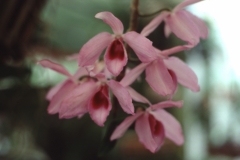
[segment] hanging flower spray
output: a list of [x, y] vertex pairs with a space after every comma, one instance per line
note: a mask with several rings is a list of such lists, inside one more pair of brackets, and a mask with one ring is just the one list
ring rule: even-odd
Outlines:
[[[163, 145], [164, 138], [167, 137], [178, 145], [183, 145], [184, 139], [180, 123], [170, 114], [163, 108], [175, 107], [182, 108], [183, 101], [172, 101], [172, 98], [176, 91], [178, 83], [188, 88], [194, 92], [199, 91], [199, 87], [197, 77], [191, 68], [190, 68], [180, 59], [171, 55], [178, 52], [191, 49], [198, 44], [201, 38], [205, 39], [208, 35], [208, 30], [204, 22], [183, 8], [190, 5], [198, 2], [202, 0], [186, 0], [179, 4], [171, 11], [167, 10], [162, 10], [140, 33], [136, 33], [138, 13], [138, 0], [133, 0], [132, 5], [132, 11], [129, 32], [123, 33], [124, 29], [121, 21], [111, 13], [106, 11], [95, 14], [95, 18], [100, 19], [111, 27], [113, 34], [106, 32], [102, 32], [96, 35], [83, 45], [78, 54], [77, 59], [79, 68], [73, 76], [61, 65], [45, 59], [37, 62], [42, 66], [53, 70], [66, 76], [66, 80], [52, 88], [47, 94], [47, 98], [50, 102], [48, 109], [48, 114], [59, 114], [59, 118], [71, 118], [76, 117], [80, 118], [85, 114], [89, 113], [91, 118], [97, 125], [102, 126], [108, 121], [114, 121], [117, 114], [117, 107], [121, 107], [126, 114], [126, 118], [118, 125], [113, 126], [114, 128], [110, 136], [108, 137], [109, 141], [113, 141], [121, 137], [135, 121], [135, 130], [140, 142], [149, 150], [154, 153]], [[151, 41], [146, 37], [156, 29], [164, 20], [165, 24], [164, 33], [167, 37], [171, 33], [175, 34], [178, 38], [186, 42], [187, 44], [175, 47], [161, 51], [153, 46]], [[149, 100], [136, 91], [130, 86], [145, 70], [146, 81], [153, 90], [161, 96], [166, 97], [166, 100], [153, 105]], [[129, 54], [131, 47], [141, 63], [129, 70], [128, 73], [126, 69], [131, 61]], [[104, 60], [100, 60], [99, 57], [105, 49]], [[145, 107], [138, 107], [137, 103], [144, 104]], [[112, 109], [113, 111], [113, 116], [108, 118]]]

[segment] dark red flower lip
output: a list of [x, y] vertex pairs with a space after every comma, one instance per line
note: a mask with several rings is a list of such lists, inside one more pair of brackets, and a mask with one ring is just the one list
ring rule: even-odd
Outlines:
[[124, 49], [122, 44], [121, 39], [115, 39], [111, 44], [109, 50], [108, 56], [110, 60], [116, 59], [123, 60], [124, 58]]

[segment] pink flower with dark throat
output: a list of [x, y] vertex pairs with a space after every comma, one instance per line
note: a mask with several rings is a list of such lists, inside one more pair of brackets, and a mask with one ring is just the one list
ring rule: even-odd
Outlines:
[[120, 105], [125, 112], [129, 114], [134, 114], [134, 107], [132, 103], [132, 99], [128, 90], [127, 87], [114, 80], [107, 80], [104, 72], [104, 68], [101, 62], [95, 63], [89, 70], [94, 77], [89, 76], [87, 71], [85, 68], [81, 68], [72, 76], [64, 67], [59, 64], [52, 62], [48, 60], [42, 60], [38, 62], [42, 67], [48, 68], [67, 76], [68, 78], [63, 82], [52, 88], [48, 93], [47, 98], [50, 102], [48, 109], [48, 114], [54, 114], [59, 113], [59, 118], [66, 118], [81, 117], [88, 112], [93, 121], [100, 126], [103, 126], [109, 114], [112, 107], [110, 100], [109, 94], [110, 90], [117, 99]]
[[128, 72], [120, 82], [122, 84], [125, 86], [129, 86], [145, 69], [146, 80], [152, 89], [157, 93], [164, 96], [170, 96], [169, 98], [173, 97], [172, 96], [176, 91], [177, 87], [177, 83], [179, 83], [195, 92], [199, 91], [200, 87], [199, 89], [198, 81], [197, 77], [193, 70], [189, 67], [182, 61], [178, 58], [173, 56], [171, 57], [166, 56], [174, 53], [179, 52], [186, 49], [186, 47], [182, 46], [178, 46], [180, 47], [175, 47], [161, 51], [155, 48], [155, 50], [158, 55], [156, 59], [151, 62], [146, 63], [142, 63], [137, 66]]
[[104, 60], [106, 64], [108, 70], [115, 76], [116, 76], [120, 73], [127, 62], [127, 55], [126, 50], [123, 43], [126, 42], [134, 51], [142, 62], [148, 62], [154, 59], [156, 55], [152, 46], [152, 42], [143, 36], [133, 31], [123, 34], [123, 30], [124, 30], [122, 22], [111, 13], [109, 12], [101, 12], [95, 15], [96, 18], [101, 19], [111, 27], [114, 33], [115, 34], [111, 34], [106, 32], [102, 32], [98, 34], [87, 42], [81, 49], [79, 53], [79, 62], [78, 60], [79, 66], [83, 67], [93, 65], [105, 48], [107, 48], [104, 56]]
[[[50, 101], [50, 103], [48, 107], [48, 113], [50, 114], [54, 114], [59, 113], [59, 117], [62, 118], [71, 118], [75, 116], [79, 116], [80, 117], [87, 112], [87, 108], [85, 106], [83, 107], [79, 107], [76, 109], [71, 108], [71, 106], [68, 106], [67, 113], [65, 107], [63, 104], [64, 100], [70, 96], [77, 87], [78, 89], [80, 85], [82, 87], [80, 88], [86, 88], [80, 92], [85, 92], [85, 95], [92, 94], [91, 91], [91, 87], [93, 83], [92, 80], [89, 80], [79, 81], [78, 78], [85, 75], [89, 75], [85, 68], [79, 68], [76, 73], [72, 75], [61, 65], [53, 62], [49, 60], [42, 60], [37, 63], [44, 67], [55, 71], [68, 77], [67, 78], [67, 79], [54, 87], [49, 91], [46, 98]], [[80, 103], [85, 100], [84, 99], [80, 97], [78, 101], [80, 105]]]
[[152, 105], [144, 111], [140, 110], [134, 115], [126, 118], [114, 131], [110, 138], [112, 140], [118, 139], [119, 138], [123, 136], [123, 135], [135, 120], [135, 130], [138, 136], [140, 142], [149, 150], [153, 153], [158, 151], [159, 149], [162, 145], [164, 141], [165, 136], [166, 137], [170, 139], [178, 145], [182, 145], [184, 141], [184, 138], [182, 134], [182, 130], [180, 125], [178, 121], [170, 114], [163, 109], [164, 108], [173, 107], [171, 106], [181, 107], [182, 105], [182, 101], [176, 101], [178, 102], [170, 101], [165, 101]]
[[161, 12], [161, 14], [156, 17], [142, 30], [141, 34], [145, 36], [149, 35], [152, 31], [156, 29], [159, 24], [164, 20], [165, 22], [165, 36], [166, 34], [167, 38], [172, 31], [176, 36], [184, 41], [188, 42], [188, 47], [191, 48], [198, 44], [200, 39], [200, 38], [205, 39], [208, 37], [208, 29], [205, 23], [200, 19], [191, 13], [183, 9], [185, 7], [198, 2], [203, 1], [201, 0], [186, 0], [176, 6], [171, 12], [169, 11], [165, 11]]
[[[117, 99], [120, 105], [125, 112], [130, 114], [134, 114], [134, 107], [132, 103], [132, 99], [127, 89], [118, 82], [114, 80], [107, 80], [105, 76], [104, 71], [98, 73], [93, 77], [88, 77], [86, 82], [72, 89], [70, 93], [61, 100], [60, 110], [59, 113], [62, 113], [60, 118], [71, 118], [75, 116], [80, 113], [84, 114], [89, 111], [90, 116], [95, 123], [100, 126], [104, 126], [104, 124], [109, 114], [112, 107], [109, 95], [111, 90], [112, 93]], [[79, 112], [83, 110], [85, 112]], [[101, 66], [95, 65], [99, 67]], [[97, 70], [99, 69], [94, 68]]]

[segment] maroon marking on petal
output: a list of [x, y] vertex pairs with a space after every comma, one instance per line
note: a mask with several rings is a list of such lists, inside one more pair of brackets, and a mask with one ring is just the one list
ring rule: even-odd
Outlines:
[[123, 60], [124, 58], [124, 51], [123, 44], [121, 43], [119, 39], [115, 39], [117, 40], [114, 40], [110, 46], [108, 56], [110, 57], [108, 58], [112, 60], [114, 59], [118, 59]]
[[175, 73], [171, 70], [169, 68], [168, 71], [172, 78], [176, 77]]
[[96, 109], [98, 109], [102, 107], [103, 105], [105, 109], [107, 109], [109, 105], [109, 103], [105, 93], [106, 87], [102, 87], [94, 96], [92, 100], [92, 106]]
[[150, 126], [152, 133], [153, 136], [158, 135], [163, 131], [163, 124], [162, 126], [161, 122], [158, 121], [150, 114], [148, 118]]
[[174, 91], [176, 91], [177, 87], [177, 77], [174, 71], [173, 71], [169, 69], [168, 70], [168, 71], [171, 76], [173, 80], [174, 86]]

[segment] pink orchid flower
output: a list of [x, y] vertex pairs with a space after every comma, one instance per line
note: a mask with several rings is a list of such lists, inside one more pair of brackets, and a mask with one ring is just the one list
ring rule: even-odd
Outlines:
[[200, 19], [194, 15], [187, 11], [183, 9], [183, 8], [187, 6], [198, 2], [203, 0], [186, 0], [176, 6], [172, 11], [172, 12], [168, 11], [164, 11], [159, 15], [152, 20], [142, 31], [141, 34], [145, 36], [149, 35], [154, 29], [156, 29], [159, 24], [164, 20], [165, 22], [165, 36], [166, 34], [167, 38], [172, 31], [176, 36], [184, 41], [188, 42], [188, 47], [191, 48], [198, 44], [200, 39], [201, 38], [206, 39], [208, 36], [208, 29], [205, 23]]
[[[89, 112], [90, 116], [95, 123], [100, 126], [104, 126], [104, 124], [109, 114], [112, 107], [109, 96], [109, 90], [111, 89], [112, 92], [119, 102], [120, 105], [125, 112], [130, 114], [134, 114], [134, 107], [132, 103], [132, 99], [127, 89], [118, 82], [114, 80], [107, 80], [105, 75], [104, 72], [100, 72], [102, 73], [95, 74], [95, 76], [90, 78], [94, 79], [94, 82], [88, 85], [81, 85], [72, 90], [72, 92], [62, 101], [61, 106], [64, 113], [72, 113], [74, 114], [75, 109], [83, 108], [87, 110]], [[81, 107], [79, 107], [79, 100], [81, 103]], [[71, 117], [75, 115], [69, 114], [71, 115]], [[91, 72], [93, 71], [92, 69]], [[87, 93], [92, 93], [90, 94]]]
[[102, 32], [98, 34], [87, 42], [81, 49], [79, 53], [79, 66], [83, 67], [88, 66], [94, 64], [104, 49], [107, 48], [104, 56], [104, 60], [106, 64], [108, 70], [115, 76], [116, 76], [120, 73], [127, 62], [127, 54], [123, 42], [124, 41], [132, 48], [142, 62], [147, 62], [151, 61], [155, 59], [156, 55], [152, 46], [152, 42], [143, 36], [133, 31], [123, 34], [123, 30], [124, 30], [122, 22], [111, 13], [109, 12], [101, 12], [97, 14], [96, 13], [95, 17], [101, 19], [111, 27], [114, 33], [113, 35], [106, 32]]
[[118, 82], [114, 80], [108, 80], [110, 81], [105, 80], [105, 82], [102, 80], [101, 80], [99, 85], [101, 86], [100, 89], [97, 88], [94, 95], [90, 100], [88, 107], [88, 112], [89, 110], [90, 115], [94, 122], [100, 126], [103, 126], [112, 107], [109, 98], [109, 90], [110, 88], [112, 92], [115, 97], [117, 98], [120, 105], [125, 112], [129, 114], [134, 114], [134, 107], [132, 103], [132, 99], [128, 90]]
[[185, 47], [183, 46], [178, 49], [177, 51], [175, 47], [174, 47], [170, 49], [164, 50], [163, 51], [156, 49], [158, 55], [166, 56], [163, 59], [164, 64], [169, 71], [171, 71], [171, 75], [175, 75], [176, 79], [175, 83], [177, 82], [193, 91], [194, 92], [198, 92], [200, 89], [198, 82], [198, 79], [195, 73], [187, 64], [177, 57], [173, 56], [169, 57], [165, 55], [168, 55], [185, 50]]
[[78, 89], [81, 85], [81, 90], [77, 93], [81, 92], [84, 93], [84, 96], [91, 96], [94, 88], [93, 86], [94, 82], [92, 79], [88, 79], [78, 80], [79, 77], [86, 76], [88, 75], [88, 71], [83, 68], [79, 68], [75, 74], [71, 75], [62, 65], [52, 62], [49, 60], [42, 60], [37, 63], [44, 67], [55, 71], [68, 77], [66, 80], [60, 83], [51, 89], [48, 93], [46, 97], [50, 102], [49, 106], [48, 107], [48, 113], [50, 114], [54, 114], [59, 113], [59, 117], [62, 118], [71, 118], [75, 116], [78, 116], [79, 118], [88, 111], [86, 107], [84, 105], [85, 104], [87, 103], [85, 98], [79, 98], [79, 105], [81, 106], [81, 102], [82, 103], [84, 107], [79, 107], [78, 108], [70, 107], [69, 106], [65, 107], [62, 103], [69, 95], [73, 94], [73, 91]]
[[[132, 103], [132, 99], [128, 90], [124, 87], [118, 82], [113, 80], [107, 80], [105, 77], [104, 72], [98, 67], [102, 68], [102, 64], [96, 63], [95, 67], [91, 67], [90, 72], [97, 76], [93, 77], [89, 77], [88, 73], [85, 69], [81, 69], [73, 76], [62, 66], [58, 64], [52, 62], [48, 60], [44, 60], [37, 62], [44, 67], [49, 68], [62, 74], [67, 76], [69, 78], [67, 80], [50, 90], [46, 98], [51, 101], [47, 111], [51, 114], [59, 113], [59, 118], [71, 118], [76, 116], [81, 117], [86, 113], [89, 112], [90, 115], [94, 122], [100, 126], [103, 126], [112, 107], [109, 98], [109, 87], [118, 100], [121, 106], [125, 112], [130, 114], [134, 114], [134, 107]], [[84, 78], [82, 80], [78, 80], [79, 76]]]
[[[88, 104], [90, 100], [94, 95], [97, 91], [101, 89], [100, 85], [99, 85], [92, 79], [88, 77], [88, 73], [86, 69], [82, 68], [78, 69], [78, 71], [72, 76], [64, 67], [59, 64], [52, 62], [48, 60], [42, 60], [38, 62], [38, 63], [44, 67], [47, 68], [51, 69], [68, 77], [66, 80], [52, 88], [48, 93], [46, 98], [50, 101], [50, 103], [48, 107], [48, 113], [50, 114], [54, 114], [59, 113], [59, 118], [71, 118], [76, 116], [80, 118], [81, 117], [86, 113], [88, 112]], [[101, 63], [96, 63], [94, 68], [96, 73], [97, 69], [99, 73], [101, 70], [95, 68], [99, 68], [99, 67]], [[79, 80], [79, 77], [85, 77], [83, 76], [87, 76], [81, 80]]]
[[173, 106], [179, 107], [179, 109], [182, 105], [182, 101], [176, 101], [178, 102], [170, 101], [165, 101], [152, 105], [144, 111], [140, 110], [135, 115], [127, 117], [114, 131], [110, 138], [110, 140], [114, 140], [119, 138], [123, 136], [123, 135], [135, 120], [135, 130], [138, 136], [140, 142], [149, 150], [153, 153], [157, 152], [162, 145], [164, 141], [165, 136], [166, 137], [170, 139], [178, 145], [182, 145], [184, 141], [184, 138], [182, 134], [182, 130], [180, 125], [178, 121], [170, 114], [163, 109], [163, 108], [167, 108]]
[[[199, 89], [198, 80], [196, 75], [193, 70], [186, 65], [183, 61], [176, 57], [170, 57], [166, 56], [183, 50], [186, 48], [183, 45], [182, 47], [178, 47], [178, 49], [174, 48], [169, 49], [162, 51], [155, 49], [159, 57], [153, 61], [148, 63], [142, 63], [134, 68], [126, 74], [124, 78], [122, 79], [120, 83], [124, 86], [129, 86], [146, 68], [146, 80], [152, 89], [157, 93], [164, 96], [168, 95], [172, 96], [176, 91], [177, 87], [177, 82], [190, 89], [195, 92], [199, 91]], [[131, 95], [133, 91], [129, 91]]]

